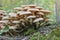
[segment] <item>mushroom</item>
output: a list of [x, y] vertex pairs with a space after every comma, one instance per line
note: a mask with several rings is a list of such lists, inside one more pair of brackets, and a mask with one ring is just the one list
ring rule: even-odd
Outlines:
[[4, 24], [1, 22], [0, 23], [0, 30], [5, 28]]
[[49, 15], [50, 13], [50, 11], [48, 10], [41, 10], [39, 11], [45, 14], [43, 15]]
[[[19, 25], [20, 21], [15, 20], [17, 21], [12, 21], [12, 25], [13, 25], [11, 28], [13, 27], [14, 29], [18, 28], [18, 27], [20, 24]], [[15, 26], [15, 27], [14, 28], [14, 26]]]
[[37, 14], [35, 13], [40, 11], [39, 10], [34, 8], [29, 9], [27, 10], [30, 11], [33, 15]]
[[33, 23], [35, 23], [35, 29], [39, 27], [40, 27], [40, 23], [45, 19], [42, 18], [38, 18], [34, 20]]
[[2, 20], [9, 20], [10, 19], [9, 16], [6, 16], [2, 17]]
[[20, 19], [20, 26], [23, 25], [21, 26], [25, 26], [26, 22], [24, 19]]
[[48, 18], [44, 20], [44, 22], [40, 25], [43, 25], [48, 26], [52, 24], [53, 20]]
[[44, 13], [40, 12], [39, 12], [37, 14], [36, 12], [36, 17], [38, 18], [41, 17], [39, 18], [44, 18]]
[[37, 22], [44, 20], [43, 18], [38, 18], [33, 21], [34, 23]]
[[23, 11], [27, 11], [29, 8], [30, 7], [27, 7], [23, 8]]
[[26, 11], [28, 12], [22, 11], [18, 12], [18, 15], [19, 13], [22, 18], [22, 15], [25, 19], [28, 15], [31, 15], [31, 12]]
[[4, 12], [3, 16], [7, 16], [9, 14], [5, 13]]
[[15, 13], [9, 13], [9, 15], [11, 19], [11, 20], [15, 20], [17, 16], [17, 14]]
[[24, 19], [20, 19], [20, 23], [22, 21], [26, 21]]
[[26, 25], [26, 21], [24, 19], [20, 19], [20, 24], [19, 22], [20, 27], [19, 25], [20, 29], [22, 27], [23, 28], [28, 27]]
[[16, 29], [16, 26], [9, 26], [9, 29]]
[[25, 19], [29, 16], [33, 14], [32, 13], [28, 11], [25, 11], [21, 13], [20, 14], [21, 17], [22, 15], [25, 21], [26, 24], [28, 20], [29, 19]]
[[0, 13], [6, 13], [6, 11], [2, 10], [0, 10]]
[[29, 19], [30, 18], [36, 18], [36, 16], [28, 16], [27, 18]]
[[48, 21], [52, 22], [53, 20], [48, 18], [44, 20], [46, 21], [44, 22], [50, 22]]
[[40, 7], [36, 7], [37, 9], [42, 10], [44, 8]]
[[11, 22], [14, 23], [18, 24], [20, 21], [15, 21]]
[[[35, 16], [29, 16], [26, 18], [31, 20], [27, 20], [30, 22], [31, 25], [33, 22], [33, 20], [37, 17]], [[28, 24], [29, 24], [29, 23], [28, 22]]]
[[12, 17], [16, 17], [18, 15], [15, 13], [9, 13], [9, 16]]
[[28, 7], [30, 5], [21, 5], [22, 8]]
[[19, 19], [19, 20], [24, 18], [24, 15], [20, 15], [25, 12], [24, 11], [20, 11], [18, 12], [17, 13], [17, 19]]
[[44, 13], [40, 12], [37, 14], [44, 15]]
[[48, 16], [50, 13], [50, 11], [48, 10], [40, 10], [40, 12], [44, 13], [44, 19], [48, 18]]
[[24, 17], [27, 18], [27, 16], [31, 15], [33, 13], [26, 11], [28, 12], [24, 12]]
[[35, 8], [37, 6], [35, 5], [29, 5], [30, 8]]
[[4, 15], [6, 11], [2, 10], [0, 10], [0, 21]]
[[3, 23], [7, 24], [8, 22], [8, 20], [1, 20], [0, 23]]

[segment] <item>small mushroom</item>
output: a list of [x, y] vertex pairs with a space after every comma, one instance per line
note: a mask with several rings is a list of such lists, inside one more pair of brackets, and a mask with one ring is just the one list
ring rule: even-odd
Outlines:
[[4, 15], [6, 11], [2, 10], [0, 10], [0, 20], [2, 20], [2, 18]]
[[9, 13], [9, 16], [12, 17], [16, 17], [18, 15], [15, 13]]
[[32, 14], [33, 13], [26, 11], [28, 12], [24, 12], [24, 15], [26, 19], [27, 17], [27, 16]]
[[44, 20], [43, 18], [38, 18], [33, 21], [34, 23], [37, 22]]
[[20, 19], [20, 25], [19, 23], [20, 27], [24, 28], [28, 26], [24, 25], [26, 24], [26, 21], [24, 19]]
[[2, 20], [9, 20], [10, 19], [9, 16], [6, 16], [2, 17]]
[[23, 8], [23, 11], [27, 11], [29, 8], [30, 7], [27, 7]]
[[42, 10], [44, 8], [40, 7], [36, 7], [37, 9]]
[[29, 19], [30, 18], [36, 18], [36, 16], [28, 16], [27, 18]]
[[37, 14], [35, 13], [40, 11], [39, 10], [34, 8], [29, 9], [27, 10], [30, 11], [33, 15]]
[[40, 12], [37, 14], [44, 15], [44, 13]]
[[36, 12], [36, 17], [38, 18], [41, 17], [39, 18], [44, 18], [44, 13], [40, 12], [39, 12], [37, 14]]
[[3, 10], [0, 10], [0, 14], [1, 12], [2, 14], [7, 12]]
[[4, 12], [3, 16], [7, 16], [9, 14], [5, 13]]
[[23, 13], [24, 13], [24, 11], [20, 11], [16, 13], [20, 15]]
[[50, 13], [50, 11], [48, 10], [41, 10], [39, 11], [45, 14], [43, 15], [49, 15]]
[[25, 11], [27, 12], [23, 11], [19, 11], [21, 12], [18, 12], [18, 14], [23, 15], [27, 14], [31, 14], [31, 12]]
[[15, 20], [17, 16], [17, 14], [15, 13], [9, 13], [9, 15], [11, 19], [11, 20]]
[[54, 21], [48, 18], [44, 20], [46, 21], [44, 22], [47, 22], [52, 21], [50, 22]]
[[5, 28], [4, 24], [0, 22], [0, 30]]
[[19, 20], [21, 19], [21, 17], [18, 13], [16, 19]]
[[24, 15], [21, 14], [25, 12], [24, 11], [20, 11], [18, 12], [17, 13], [17, 18], [20, 19], [24, 18]]
[[28, 7], [30, 5], [21, 5], [22, 8]]
[[16, 26], [9, 26], [9, 29], [16, 29]]
[[18, 21], [14, 21], [11, 23], [14, 23], [18, 24], [20, 22]]
[[50, 11], [48, 10], [40, 10], [40, 12], [44, 13], [44, 19], [48, 18], [48, 17], [50, 13]]
[[37, 17], [35, 16], [29, 16], [26, 18], [31, 20], [27, 20], [30, 22], [31, 25], [33, 22], [33, 20]]
[[6, 23], [4, 24], [8, 23], [8, 20], [1, 20], [0, 23]]
[[40, 22], [44, 20], [43, 18], [38, 18], [34, 20], [33, 23], [35, 23], [35, 28], [34, 26], [35, 29], [39, 27], [40, 27]]
[[21, 11], [17, 13], [21, 15], [19, 16], [23, 16], [25, 18], [29, 15], [31, 15], [31, 12], [26, 11], [28, 12], [22, 11]]
[[30, 8], [35, 8], [37, 6], [35, 5], [29, 5]]
[[20, 21], [16, 20], [17, 21], [12, 21], [12, 24], [15, 24], [17, 29], [19, 26], [20, 28], [19, 24], [20, 26]]

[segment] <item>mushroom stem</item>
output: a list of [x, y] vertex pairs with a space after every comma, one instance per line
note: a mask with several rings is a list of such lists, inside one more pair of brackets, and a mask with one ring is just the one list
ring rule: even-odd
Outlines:
[[36, 28], [38, 28], [40, 23], [38, 21], [36, 24]]
[[26, 20], [27, 16], [27, 15], [24, 16]]
[[32, 18], [31, 20], [30, 18], [30, 24], [34, 23], [33, 22]]
[[32, 15], [35, 16], [35, 14], [36, 13], [32, 12]]

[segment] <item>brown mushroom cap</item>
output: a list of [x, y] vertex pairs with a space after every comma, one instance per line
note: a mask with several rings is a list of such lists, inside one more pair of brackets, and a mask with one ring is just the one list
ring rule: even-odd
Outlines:
[[19, 15], [23, 13], [24, 13], [24, 11], [20, 11], [16, 13], [19, 14]]
[[23, 11], [27, 11], [29, 8], [30, 7], [27, 7], [23, 8]]
[[44, 8], [40, 7], [36, 7], [37, 9], [42, 10]]
[[39, 18], [43, 18], [44, 17], [44, 13], [38, 12], [37, 14], [36, 12], [36, 17]]
[[8, 23], [8, 20], [0, 20], [0, 23]]
[[27, 17], [28, 19], [32, 18], [36, 18], [36, 16], [29, 16]]
[[51, 22], [55, 20], [53, 20], [48, 18], [44, 20], [46, 21], [44, 22], [48, 22], [51, 21]]
[[44, 20], [43, 18], [38, 18], [33, 21], [34, 23], [37, 22]]
[[28, 7], [28, 5], [21, 5], [22, 8]]
[[9, 26], [9, 29], [16, 29], [16, 26]]
[[18, 14], [22, 15], [27, 15], [32, 13], [30, 12], [26, 11], [28, 12], [22, 11], [18, 12]]
[[2, 17], [2, 20], [6, 20], [10, 19], [9, 16], [6, 16]]
[[40, 10], [33, 8], [27, 10], [33, 12], [38, 12]]
[[14, 21], [11, 23], [19, 23], [19, 21]]
[[29, 5], [30, 8], [35, 8], [37, 6], [35, 5]]
[[0, 10], [0, 13], [6, 13], [6, 11], [2, 10]]
[[44, 17], [44, 13], [40, 12], [36, 14], [43, 15]]
[[9, 14], [5, 13], [4, 12], [3, 16], [7, 16]]
[[49, 13], [50, 15], [50, 11], [46, 10], [40, 10], [40, 12], [41, 12], [48, 15]]
[[24, 19], [20, 19], [20, 23], [22, 21], [26, 21]]
[[17, 14], [15, 13], [10, 13], [8, 14], [10, 18], [9, 20], [16, 20], [17, 16]]
[[17, 17], [17, 14], [15, 13], [9, 13], [8, 15], [11, 17]]
[[2, 17], [6, 15], [5, 13], [7, 12], [3, 10], [0, 10], [0, 17]]

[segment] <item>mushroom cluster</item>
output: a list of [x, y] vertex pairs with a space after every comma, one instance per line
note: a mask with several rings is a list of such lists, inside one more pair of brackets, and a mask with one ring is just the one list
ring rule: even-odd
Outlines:
[[[9, 25], [9, 29], [12, 29], [17, 31], [18, 33], [17, 29], [18, 30], [20, 31], [20, 30], [28, 27], [32, 27], [32, 28], [36, 29], [40, 27], [42, 27], [40, 26], [44, 23], [47, 23], [49, 21], [49, 17], [47, 16], [51, 13], [50, 12], [49, 10], [46, 10], [41, 7], [34, 5], [21, 5], [21, 7], [17, 7], [13, 9], [15, 12], [12, 12], [8, 14], [6, 14], [6, 12], [2, 10], [0, 10], [0, 24], [4, 23], [2, 24], [8, 24]], [[3, 26], [3, 28], [4, 28], [4, 27]]]

